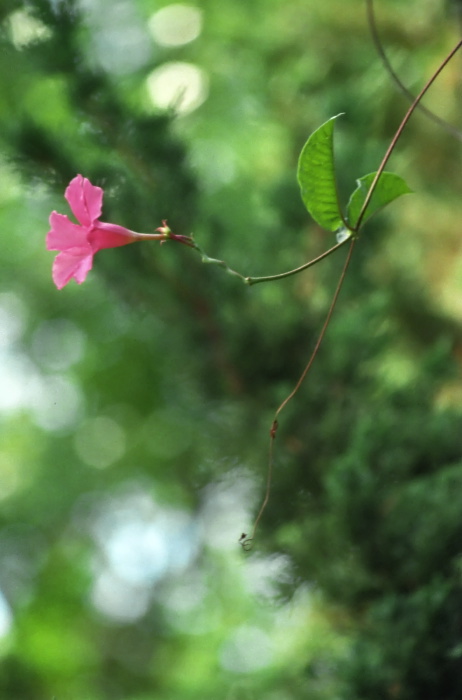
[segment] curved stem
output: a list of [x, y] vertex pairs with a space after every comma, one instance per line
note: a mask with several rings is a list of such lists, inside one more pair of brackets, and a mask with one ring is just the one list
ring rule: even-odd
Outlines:
[[203, 263], [216, 265], [224, 269], [227, 273], [238, 277], [246, 284], [250, 286], [258, 283], [275, 281], [298, 274], [304, 270], [309, 268], [319, 262], [333, 253], [346, 243], [351, 238], [351, 234], [347, 235], [344, 239], [320, 255], [297, 268], [281, 273], [274, 275], [255, 277], [245, 276], [228, 266], [224, 260], [209, 257], [194, 240], [192, 237], [180, 236], [170, 233], [168, 238], [174, 240], [179, 240], [197, 251], [201, 256]]
[[298, 391], [310, 370], [317, 355], [324, 338], [329, 325], [349, 266], [351, 259], [356, 239], [350, 239], [350, 247], [340, 276], [325, 320], [313, 351], [306, 366], [293, 389], [276, 410], [270, 430], [270, 440], [268, 461], [267, 478], [265, 496], [254, 523], [251, 535], [247, 537], [246, 533], [243, 533], [239, 541], [243, 549], [247, 551], [251, 549], [253, 540], [259, 523], [265, 509], [269, 501], [271, 489], [273, 470], [273, 458], [274, 442], [278, 426], [278, 417], [281, 412]]
[[245, 284], [247, 278], [240, 273], [229, 267], [225, 261], [218, 259], [209, 257], [197, 244], [194, 240], [192, 247], [201, 255], [202, 263], [216, 265], [224, 269], [227, 273], [239, 277]]
[[341, 289], [350, 263], [356, 239], [350, 240], [350, 246], [335, 292], [324, 323], [314, 349], [308, 362], [304, 370], [294, 388], [291, 392], [280, 405], [276, 411], [274, 417], [274, 422], [281, 412], [299, 390], [309, 371], [319, 350], [332, 317], [338, 298]]
[[259, 277], [246, 277], [245, 281], [248, 285], [252, 285], [263, 282], [279, 280], [296, 274], [314, 265], [330, 255], [344, 245], [350, 237], [348, 237], [343, 240], [317, 257], [299, 267], [289, 271], [274, 275]]
[[251, 536], [247, 537], [246, 533], [243, 533], [239, 541], [244, 550], [249, 551], [252, 547], [252, 543], [260, 520], [269, 501], [271, 491], [273, 468], [273, 455], [274, 441], [278, 425], [277, 421], [274, 421], [270, 432], [270, 436], [268, 464], [266, 487], [265, 496], [253, 525]]
[[353, 230], [358, 233], [367, 208], [370, 202], [380, 177], [405, 127], [413, 113], [425, 94], [447, 64], [452, 58], [462, 45], [462, 40], [461, 39], [446, 57], [413, 101], [406, 113], [391, 142], [386, 152], [371, 184], [362, 206], [356, 225]]
[[[405, 96], [408, 100], [413, 101], [415, 97], [402, 82], [392, 66], [385, 51], [378, 32], [373, 0], [366, 0], [367, 15], [371, 36], [377, 52], [386, 70], [397, 87]], [[457, 139], [462, 141], [462, 132], [453, 126], [420, 103], [418, 107], [421, 112], [435, 123]]]

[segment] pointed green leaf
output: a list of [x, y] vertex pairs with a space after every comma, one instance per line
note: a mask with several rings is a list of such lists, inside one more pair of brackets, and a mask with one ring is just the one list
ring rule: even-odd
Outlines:
[[334, 121], [340, 114], [328, 120], [309, 137], [300, 155], [298, 166], [297, 177], [301, 190], [302, 199], [308, 211], [314, 220], [321, 226], [331, 231], [335, 231], [344, 225], [338, 201], [334, 170], [333, 137]]
[[[402, 195], [413, 192], [399, 175], [388, 172], [383, 172], [380, 176], [372, 197], [368, 205], [364, 216], [361, 223], [363, 223], [380, 209]], [[347, 217], [349, 226], [354, 227], [358, 220], [360, 212], [370, 186], [376, 174], [375, 172], [366, 175], [357, 180], [357, 187], [350, 197], [347, 209]]]

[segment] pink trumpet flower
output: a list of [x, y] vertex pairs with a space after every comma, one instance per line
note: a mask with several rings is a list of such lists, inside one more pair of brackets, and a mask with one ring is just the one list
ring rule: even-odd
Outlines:
[[51, 228], [46, 237], [46, 249], [60, 251], [53, 262], [52, 275], [56, 288], [61, 289], [73, 278], [80, 284], [84, 281], [92, 267], [94, 255], [101, 249], [123, 246], [139, 240], [150, 239], [162, 242], [172, 238], [188, 245], [194, 245], [189, 237], [172, 234], [165, 221], [157, 233], [147, 234], [137, 233], [121, 226], [100, 221], [102, 210], [103, 190], [99, 187], [92, 185], [88, 179], [79, 174], [70, 183], [65, 192], [65, 196], [79, 224], [75, 224], [66, 216], [53, 211], [49, 220]]

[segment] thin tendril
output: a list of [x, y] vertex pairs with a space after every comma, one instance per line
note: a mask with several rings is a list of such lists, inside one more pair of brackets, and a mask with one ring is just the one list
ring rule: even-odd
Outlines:
[[330, 306], [325, 321], [310, 359], [293, 390], [280, 405], [275, 414], [275, 420], [281, 412], [298, 391], [306, 377], [311, 367], [318, 352], [330, 322], [348, 267], [351, 259], [352, 253], [354, 247], [355, 239], [352, 239], [351, 241], [349, 250]]
[[455, 47], [449, 53], [442, 62], [438, 68], [424, 86], [412, 103], [401, 122], [382, 160], [368, 191], [364, 201], [356, 224], [353, 230], [358, 232], [380, 177], [403, 131], [414, 111], [425, 94], [445, 67], [462, 45], [462, 40], [459, 40]]
[[296, 384], [294, 388], [276, 410], [270, 432], [270, 440], [268, 462], [266, 491], [265, 496], [253, 526], [252, 532], [249, 538], [244, 532], [239, 541], [242, 547], [247, 551], [251, 549], [253, 540], [260, 520], [269, 501], [270, 495], [273, 471], [273, 464], [274, 442], [278, 426], [277, 418], [281, 412], [295, 395], [297, 393], [311, 368], [315, 358], [317, 355], [329, 325], [345, 278], [351, 259], [356, 239], [352, 239], [346, 259], [340, 276], [325, 320], [314, 349], [306, 366]]
[[[416, 98], [407, 87], [402, 82], [392, 66], [385, 51], [378, 32], [373, 0], [366, 0], [367, 11], [367, 15], [371, 36], [377, 52], [386, 70], [397, 87], [408, 100], [412, 101]], [[418, 109], [435, 123], [457, 139], [462, 141], [462, 133], [456, 128], [427, 108], [423, 104], [418, 104]]]
[[278, 425], [277, 421], [274, 419], [270, 432], [269, 454], [268, 463], [266, 489], [265, 496], [257, 516], [254, 522], [251, 536], [247, 537], [245, 533], [241, 536], [240, 543], [246, 552], [251, 549], [253, 540], [261, 517], [269, 501], [271, 489], [273, 469], [273, 461], [274, 441]]

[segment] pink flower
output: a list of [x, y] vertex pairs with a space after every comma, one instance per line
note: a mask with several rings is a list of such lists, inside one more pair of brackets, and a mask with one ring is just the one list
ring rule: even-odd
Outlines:
[[58, 289], [63, 288], [73, 277], [79, 284], [84, 281], [93, 264], [93, 257], [100, 249], [122, 246], [143, 238], [166, 239], [160, 234], [138, 234], [120, 226], [99, 221], [102, 210], [103, 190], [99, 187], [92, 185], [89, 180], [78, 174], [70, 183], [64, 193], [73, 213], [80, 225], [74, 223], [66, 216], [53, 211], [49, 219], [51, 228], [46, 237], [46, 249], [61, 251], [54, 260], [52, 271], [53, 280]]

